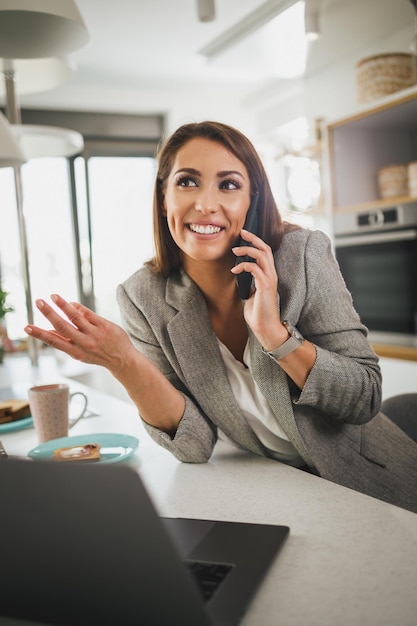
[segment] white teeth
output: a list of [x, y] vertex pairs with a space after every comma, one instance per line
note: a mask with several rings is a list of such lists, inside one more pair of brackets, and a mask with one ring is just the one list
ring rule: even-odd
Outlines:
[[189, 224], [189, 228], [194, 232], [201, 234], [208, 234], [206, 235], [214, 234], [220, 232], [221, 228], [211, 225], [207, 225]]

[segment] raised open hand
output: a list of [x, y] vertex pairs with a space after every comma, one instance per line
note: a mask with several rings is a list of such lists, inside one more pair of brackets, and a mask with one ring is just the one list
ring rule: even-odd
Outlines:
[[86, 307], [78, 303], [70, 303], [56, 293], [50, 297], [52, 301], [62, 312], [62, 316], [44, 300], [40, 299], [36, 301], [37, 308], [53, 326], [53, 330], [46, 330], [33, 325], [25, 326], [25, 332], [31, 336], [42, 341], [48, 345], [64, 352], [77, 360], [103, 366], [114, 371], [121, 367], [129, 351], [134, 349], [127, 334], [121, 327], [101, 317]]

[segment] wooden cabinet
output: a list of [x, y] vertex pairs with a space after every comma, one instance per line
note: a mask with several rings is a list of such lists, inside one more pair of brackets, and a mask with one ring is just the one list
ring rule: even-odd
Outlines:
[[416, 201], [417, 197], [404, 196], [381, 199], [378, 192], [377, 173], [380, 168], [391, 165], [417, 161], [417, 89], [413, 88], [373, 106], [369, 107], [350, 117], [328, 124], [328, 137], [332, 211], [334, 215], [343, 212], [357, 212], [383, 208]]

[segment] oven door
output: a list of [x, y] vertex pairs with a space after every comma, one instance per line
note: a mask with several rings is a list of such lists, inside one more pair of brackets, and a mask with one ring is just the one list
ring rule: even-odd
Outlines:
[[343, 276], [347, 286], [352, 295], [354, 305], [360, 316], [363, 323], [372, 331], [407, 334], [417, 334], [417, 229], [407, 229], [382, 233], [378, 232], [340, 237], [335, 238], [335, 252]]

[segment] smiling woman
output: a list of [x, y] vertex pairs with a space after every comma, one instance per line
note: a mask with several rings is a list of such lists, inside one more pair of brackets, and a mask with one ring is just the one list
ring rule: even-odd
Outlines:
[[[246, 210], [249, 206], [250, 199], [249, 195], [258, 191], [264, 207], [263, 211], [259, 216], [259, 232], [262, 239], [273, 248], [277, 248], [281, 236], [282, 224], [264, 168], [258, 155], [251, 144], [244, 135], [226, 125], [212, 122], [205, 124], [187, 124], [177, 130], [166, 143], [159, 156], [159, 163], [154, 200], [153, 213], [156, 254], [150, 266], [157, 271], [167, 276], [173, 270], [181, 267], [180, 250], [174, 241], [166, 219], [166, 195], [167, 187], [176, 170], [174, 163], [177, 158], [186, 158], [189, 151], [196, 152], [195, 141], [201, 142], [200, 147], [205, 146], [200, 157], [213, 160], [213, 150], [219, 151], [219, 155], [226, 158], [222, 167], [217, 163], [211, 163], [212, 174], [216, 177], [217, 185], [224, 191], [236, 192], [240, 195], [247, 193]], [[198, 187], [198, 182], [195, 178], [198, 172], [188, 164], [185, 178], [179, 186]]]
[[[244, 223], [250, 200], [250, 182], [247, 170], [243, 163], [220, 144], [204, 138], [195, 138], [186, 143], [177, 153], [170, 175], [164, 185], [164, 215], [167, 220], [168, 228], [175, 243], [181, 251], [181, 263], [187, 273], [192, 277], [198, 269], [198, 263], [203, 260], [218, 262], [221, 266], [228, 257], [230, 267], [234, 262], [233, 249]], [[211, 265], [212, 271], [217, 271], [215, 265]]]
[[[69, 303], [56, 294], [52, 299], [60, 314], [42, 299], [37, 306], [54, 328], [52, 332], [30, 325], [26, 332], [82, 361], [104, 366], [124, 385], [153, 439], [183, 462], [207, 462], [219, 437], [229, 439], [238, 447], [314, 473], [322, 477], [417, 512], [417, 445], [379, 411], [381, 400], [381, 376], [377, 358], [367, 339], [367, 331], [354, 309], [326, 235], [282, 223], [264, 169], [252, 143], [236, 129], [217, 122], [203, 122], [181, 126], [161, 149], [154, 193], [154, 223], [155, 257], [118, 287], [118, 301], [126, 331], [77, 303]], [[254, 287], [242, 301], [235, 279], [245, 271], [254, 279]], [[243, 228], [250, 207], [257, 213], [257, 235]], [[250, 203], [256, 193], [257, 203]]]

